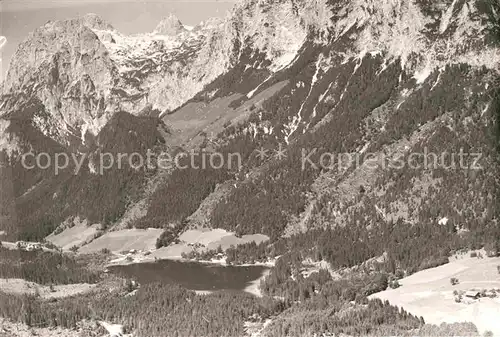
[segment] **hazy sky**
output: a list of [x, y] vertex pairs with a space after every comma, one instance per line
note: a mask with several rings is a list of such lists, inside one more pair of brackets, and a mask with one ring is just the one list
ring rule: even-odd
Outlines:
[[[161, 18], [173, 12], [186, 25], [195, 25], [202, 21], [215, 16], [223, 17], [237, 0], [131, 0], [127, 1], [121, 0], [0, 0], [0, 45], [1, 67], [0, 80], [2, 80], [7, 70], [9, 62], [19, 43], [25, 39], [29, 33], [50, 20], [62, 20], [77, 17], [89, 13], [96, 13], [112, 24], [116, 29], [127, 34], [153, 31]], [[6, 37], [6, 42], [2, 48], [2, 36]]]

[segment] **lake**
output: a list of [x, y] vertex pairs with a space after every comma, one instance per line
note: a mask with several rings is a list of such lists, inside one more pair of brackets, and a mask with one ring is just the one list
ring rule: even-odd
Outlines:
[[169, 260], [156, 261], [158, 262], [133, 264], [118, 266], [109, 266], [109, 271], [120, 276], [133, 279], [142, 284], [154, 283], [177, 284], [191, 290], [200, 291], [239, 290], [243, 291], [246, 287], [250, 286], [252, 282], [260, 278], [268, 268], [263, 266], [225, 266], [199, 263], [195, 262], [185, 262]]

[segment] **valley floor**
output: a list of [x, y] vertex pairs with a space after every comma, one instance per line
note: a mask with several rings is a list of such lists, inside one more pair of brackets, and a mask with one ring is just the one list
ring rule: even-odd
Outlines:
[[[500, 264], [500, 258], [473, 258], [467, 255], [452, 258], [448, 264], [435, 268], [422, 271], [400, 280], [401, 287], [397, 289], [391, 289], [372, 295], [371, 297], [389, 301], [390, 304], [403, 308], [411, 314], [424, 317], [426, 323], [434, 324], [462, 322], [471, 322], [475, 324], [481, 334], [490, 331], [496, 336], [500, 336], [500, 298], [493, 298], [483, 297], [476, 300], [469, 299], [464, 295], [461, 304], [455, 301], [454, 291], [485, 290], [489, 291], [493, 289], [500, 291], [500, 272], [496, 269]], [[453, 286], [450, 281], [451, 278], [457, 278], [460, 282]]]

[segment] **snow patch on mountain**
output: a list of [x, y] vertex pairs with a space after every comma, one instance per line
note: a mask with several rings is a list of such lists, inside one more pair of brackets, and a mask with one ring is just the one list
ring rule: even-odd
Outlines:
[[268, 81], [272, 78], [272, 75], [271, 75], [268, 77], [254, 89], [247, 94], [247, 98], [252, 98], [257, 91]]
[[325, 98], [332, 88], [336, 87], [337, 85], [337, 83], [335, 82], [331, 82], [326, 90], [320, 95], [317, 103], [314, 107], [313, 109], [312, 118], [315, 118], [317, 115], [317, 106], [325, 100]]
[[237, 21], [236, 24], [241, 26], [239, 32], [243, 33], [240, 37], [240, 42], [244, 42], [249, 39], [254, 50], [266, 51], [266, 58], [272, 62], [269, 68], [271, 71], [275, 72], [287, 66], [294, 58], [307, 37], [307, 29], [300, 21], [299, 17], [295, 14], [292, 2], [274, 3], [265, 1], [261, 1], [256, 5], [236, 9], [235, 12]]
[[[302, 103], [297, 113], [292, 119], [289, 124], [284, 126], [284, 139], [287, 144], [289, 144], [289, 140], [291, 136], [295, 133], [298, 128], [303, 120], [303, 116], [302, 116], [304, 108], [310, 97], [318, 81], [330, 67], [332, 60], [331, 56], [326, 57], [322, 54], [320, 54], [315, 64], [315, 72], [311, 80], [310, 88], [308, 93], [306, 97]], [[317, 103], [314, 108], [313, 117], [314, 117], [316, 109]], [[324, 96], [319, 98], [322, 100]]]
[[125, 73], [135, 71], [140, 71], [144, 69], [144, 62], [149, 61], [165, 61], [168, 52], [173, 52], [176, 48], [180, 48], [186, 37], [185, 35], [175, 36], [171, 36], [151, 34], [140, 34], [128, 36], [117, 32], [102, 30], [93, 30], [103, 42], [110, 53], [111, 58], [116, 64], [120, 73]]
[[439, 31], [442, 35], [448, 28], [453, 15], [453, 11], [458, 0], [454, 0], [450, 6], [442, 16], [442, 19], [440, 25]]
[[103, 321], [98, 321], [99, 325], [106, 329], [110, 337], [120, 337], [131, 336], [129, 335], [125, 335], [123, 326], [119, 324], [114, 324]]

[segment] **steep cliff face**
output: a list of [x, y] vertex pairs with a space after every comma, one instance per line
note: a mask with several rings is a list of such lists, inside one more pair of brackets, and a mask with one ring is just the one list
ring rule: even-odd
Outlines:
[[24, 42], [20, 46], [16, 52], [11, 63], [4, 86], [4, 93], [15, 99], [15, 95], [24, 95], [38, 98], [45, 104], [48, 114], [44, 116], [32, 115], [33, 123], [47, 134], [63, 144], [67, 144], [70, 136], [80, 137], [80, 131], [84, 129], [97, 129], [109, 113], [106, 109], [112, 97], [111, 88], [117, 73], [107, 50], [93, 31], [85, 25], [87, 21], [94, 25], [99, 25], [99, 21], [91, 20], [91, 18], [61, 22], [50, 22], [38, 29]]

